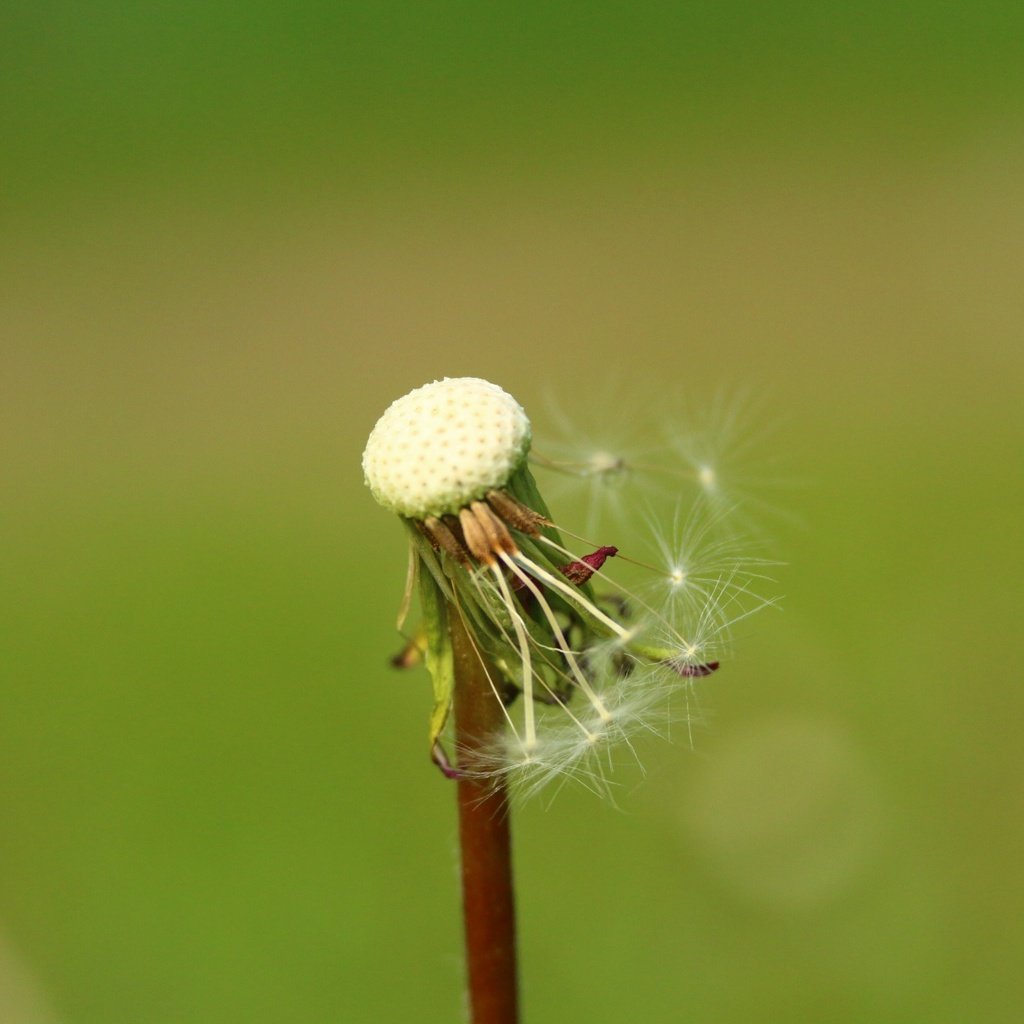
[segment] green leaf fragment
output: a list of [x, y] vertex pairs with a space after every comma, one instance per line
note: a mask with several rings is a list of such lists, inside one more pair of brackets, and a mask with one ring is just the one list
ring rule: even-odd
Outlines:
[[443, 730], [452, 707], [454, 687], [454, 663], [453, 650], [448, 625], [448, 607], [446, 598], [438, 586], [433, 573], [420, 573], [420, 594], [423, 619], [422, 627], [426, 637], [426, 665], [432, 681], [434, 703], [429, 722], [429, 741], [432, 752]]

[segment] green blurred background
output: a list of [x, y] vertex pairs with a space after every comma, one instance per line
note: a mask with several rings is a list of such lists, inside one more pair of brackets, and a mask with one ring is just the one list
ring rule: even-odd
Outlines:
[[358, 458], [371, 425], [391, 399], [438, 375], [481, 375], [503, 384], [545, 425], [546, 400], [624, 433], [643, 410], [675, 411], [733, 387], [757, 396], [770, 468], [761, 524], [772, 541], [785, 608], [751, 620], [725, 669], [702, 686], [708, 722], [693, 741], [645, 747], [647, 779], [625, 772], [614, 809], [579, 789], [525, 806], [515, 821], [527, 1024], [639, 1021], [1018, 1021], [1022, 999], [1022, 702], [1019, 616], [1024, 268], [1024, 7], [1017, 3], [695, 4], [241, 3], [101, 3], [6, 3], [0, 15], [0, 328], [2, 332], [0, 533], [0, 1023], [9, 1024], [187, 1024], [458, 1021], [462, 1004], [453, 793], [425, 761], [427, 679], [388, 670], [405, 562], [400, 529], [364, 492]]

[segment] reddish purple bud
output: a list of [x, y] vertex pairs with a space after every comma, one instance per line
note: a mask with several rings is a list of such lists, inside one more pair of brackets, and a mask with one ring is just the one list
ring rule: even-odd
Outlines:
[[618, 549], [612, 546], [604, 546], [590, 554], [582, 556], [580, 560], [574, 561], [560, 568], [560, 572], [573, 584], [579, 586], [588, 582], [594, 573], [602, 567], [607, 558], [617, 555]]
[[689, 664], [673, 660], [666, 663], [678, 673], [681, 677], [704, 677], [710, 675], [718, 669], [720, 662], [714, 661], [702, 664]]

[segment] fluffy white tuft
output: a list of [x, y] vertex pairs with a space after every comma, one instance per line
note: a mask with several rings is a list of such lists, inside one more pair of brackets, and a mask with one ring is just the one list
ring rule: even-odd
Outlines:
[[603, 797], [611, 797], [611, 774], [624, 753], [642, 767], [632, 741], [647, 733], [667, 738], [672, 722], [681, 722], [689, 729], [699, 717], [691, 680], [681, 677], [668, 667], [637, 664], [631, 672], [610, 676], [597, 692], [606, 713], [600, 715], [593, 706], [582, 707], [577, 716], [569, 715], [564, 707], [548, 707], [540, 715], [536, 742], [528, 746], [518, 734], [507, 730], [495, 735], [483, 750], [473, 750], [471, 762], [464, 762], [464, 770], [479, 778], [502, 778], [509, 783], [516, 798], [525, 799], [550, 786], [555, 793], [566, 782], [576, 783]]

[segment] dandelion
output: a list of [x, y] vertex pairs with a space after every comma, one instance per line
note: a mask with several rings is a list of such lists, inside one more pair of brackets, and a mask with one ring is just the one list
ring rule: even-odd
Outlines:
[[[417, 389], [392, 403], [374, 427], [362, 458], [366, 482], [377, 502], [401, 517], [409, 542], [409, 571], [399, 619], [401, 629], [418, 589], [423, 624], [394, 663], [406, 667], [424, 658], [435, 692], [428, 733], [431, 757], [445, 775], [458, 780], [471, 1004], [516, 1004], [506, 795], [509, 785], [524, 795], [571, 778], [605, 793], [617, 750], [632, 752], [636, 735], [665, 730], [679, 695], [688, 719], [695, 681], [716, 671], [732, 624], [765, 601], [754, 590], [761, 577], [759, 563], [737, 561], [725, 542], [711, 539], [722, 510], [709, 519], [676, 519], [671, 535], [655, 530], [654, 558], [617, 540], [615, 544], [587, 541], [554, 520], [531, 471], [531, 424], [520, 404], [499, 386], [477, 378], [445, 378]], [[605, 489], [627, 478], [638, 465], [603, 448], [578, 461], [538, 458], [537, 465]], [[616, 585], [610, 571], [615, 563], [640, 580], [634, 587]], [[514, 1011], [492, 1018], [481, 1011], [480, 1020], [515, 1020]], [[634, 512], [634, 525], [644, 526], [645, 516]]]
[[[726, 540], [708, 539], [720, 516], [690, 519], [659, 541], [663, 565], [649, 564], [623, 550], [620, 558], [650, 575], [647, 583], [630, 590], [613, 584], [607, 564], [621, 549], [607, 544], [580, 551], [578, 538], [553, 520], [530, 469], [531, 425], [522, 407], [498, 386], [476, 378], [445, 379], [423, 386], [393, 403], [373, 429], [363, 459], [366, 481], [378, 503], [400, 515], [410, 539], [410, 571], [400, 619], [404, 619], [418, 587], [424, 625], [398, 661], [410, 664], [422, 650], [433, 681], [435, 701], [429, 732], [431, 755], [446, 774], [511, 780], [524, 793], [551, 781], [572, 778], [604, 792], [614, 748], [630, 749], [630, 738], [640, 732], [657, 732], [670, 720], [673, 696], [716, 668], [731, 623], [747, 613], [744, 598], [764, 603], [750, 587], [758, 572], [733, 560]], [[465, 630], [499, 714], [497, 728], [450, 756], [444, 739], [455, 687], [451, 627], [454, 618]]]

